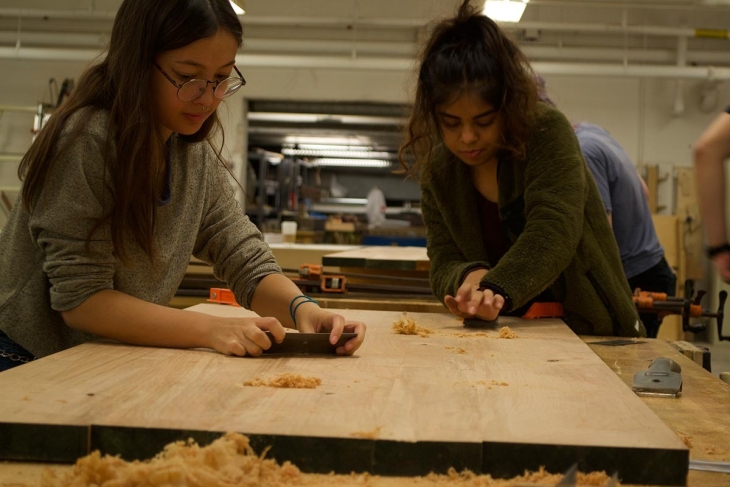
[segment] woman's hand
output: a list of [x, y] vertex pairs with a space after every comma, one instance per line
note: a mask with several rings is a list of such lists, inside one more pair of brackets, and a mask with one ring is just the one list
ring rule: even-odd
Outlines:
[[277, 319], [256, 317], [257, 318], [221, 318], [211, 327], [208, 339], [210, 347], [223, 354], [241, 356], [260, 356], [263, 352], [271, 347], [271, 342], [264, 330], [269, 331], [278, 344], [285, 339], [285, 329]]
[[296, 312], [296, 319], [297, 329], [303, 333], [309, 333], [330, 332], [330, 344], [336, 344], [343, 332], [354, 333], [358, 335], [336, 349], [336, 353], [340, 355], [352, 355], [362, 344], [365, 337], [366, 327], [365, 323], [352, 321], [346, 322], [344, 317], [324, 310], [314, 303], [308, 303], [299, 307]]
[[476, 317], [487, 321], [491, 321], [497, 318], [501, 309], [504, 305], [504, 298], [500, 295], [496, 295], [490, 290], [479, 291], [481, 279], [488, 273], [488, 269], [477, 269], [468, 274], [459, 288], [455, 297], [449, 295], [445, 296], [444, 303], [452, 314], [461, 318], [467, 318]]

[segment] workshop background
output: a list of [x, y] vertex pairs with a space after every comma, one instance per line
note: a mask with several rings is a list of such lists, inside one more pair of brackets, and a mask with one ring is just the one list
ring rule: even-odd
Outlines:
[[[236, 59], [248, 85], [220, 108], [227, 135], [224, 155], [246, 192], [238, 191], [242, 206], [274, 243], [284, 221], [298, 221], [297, 242], [357, 244], [384, 241], [422, 245], [425, 237], [418, 209], [419, 185], [393, 173], [412, 84], [417, 47], [429, 20], [452, 14], [458, 0], [237, 0], [243, 9], [244, 45]], [[691, 145], [708, 125], [730, 102], [730, 0], [531, 0], [519, 23], [503, 24], [527, 54], [536, 72], [546, 79], [549, 96], [574, 123], [586, 121], [603, 126], [623, 145], [649, 184], [651, 209], [657, 214], [657, 227], [668, 256], [682, 279], [692, 278], [713, 296], [720, 287], [702, 252], [702, 224], [695, 197]], [[119, 0], [3, 0], [0, 9], [0, 183], [2, 190], [1, 225], [20, 184], [17, 175], [18, 161], [31, 142], [34, 127], [50, 114], [84, 68], [98, 55], [107, 41]], [[387, 204], [386, 225], [376, 228], [367, 225], [366, 199], [375, 187], [381, 190]], [[720, 364], [713, 370], [730, 370], [727, 357], [718, 345], [712, 358]], [[669, 339], [683, 338], [678, 320], [661, 331]], [[714, 325], [694, 340], [714, 345], [717, 341]]]

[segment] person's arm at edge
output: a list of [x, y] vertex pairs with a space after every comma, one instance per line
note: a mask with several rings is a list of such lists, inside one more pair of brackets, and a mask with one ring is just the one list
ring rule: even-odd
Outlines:
[[701, 211], [705, 224], [707, 242], [709, 246], [718, 246], [728, 242], [725, 217], [725, 185], [724, 162], [730, 155], [730, 113], [721, 113], [700, 137], [693, 147], [695, 173], [698, 186], [702, 191], [697, 192]]

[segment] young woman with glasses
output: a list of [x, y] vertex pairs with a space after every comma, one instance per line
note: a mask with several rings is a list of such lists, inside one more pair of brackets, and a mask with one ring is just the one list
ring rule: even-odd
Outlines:
[[[117, 13], [106, 59], [84, 71], [73, 93], [53, 115], [23, 159], [18, 173], [23, 181], [22, 191], [0, 239], [0, 370], [60, 351], [98, 336], [138, 345], [185, 348], [206, 347], [231, 355], [259, 355], [272, 344], [263, 330], [268, 330], [277, 342], [284, 338], [284, 325], [308, 332], [329, 330], [333, 344], [344, 330], [359, 334], [336, 351], [351, 355], [362, 343], [366, 326], [321, 309], [282, 274], [262, 236], [237, 205], [219, 152], [209, 140], [220, 126], [216, 110], [223, 99], [236, 93], [246, 82], [234, 62], [242, 40], [242, 27], [228, 0], [125, 0]], [[232, 319], [166, 308], [184, 276], [191, 254], [213, 265], [215, 275], [231, 287], [239, 303], [256, 311], [262, 318]]]
[[406, 140], [401, 149], [401, 165], [422, 183], [422, 213], [427, 229], [432, 289], [454, 315], [492, 320], [502, 313], [519, 314], [534, 300], [562, 302], [567, 324], [579, 334], [642, 336], [646, 332], [638, 317], [597, 188], [588, 171], [570, 123], [558, 110], [538, 102], [534, 77], [524, 55], [493, 21], [481, 14], [465, 0], [455, 16], [436, 25], [426, 43], [421, 57], [413, 111], [406, 128]]

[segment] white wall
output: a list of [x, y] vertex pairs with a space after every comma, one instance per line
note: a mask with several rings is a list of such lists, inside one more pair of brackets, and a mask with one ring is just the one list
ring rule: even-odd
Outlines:
[[[730, 83], [718, 85], [717, 105], [706, 113], [701, 109], [700, 100], [703, 83], [698, 81], [684, 81], [684, 113], [677, 117], [673, 113], [677, 90], [677, 81], [627, 78], [603, 78], [552, 76], [545, 76], [549, 95], [573, 123], [585, 121], [603, 126], [622, 144], [637, 166], [660, 165], [660, 174], [667, 174], [672, 178], [674, 166], [692, 166], [692, 144], [710, 123], [730, 102]], [[659, 185], [658, 205], [665, 205], [668, 212], [673, 206], [672, 184], [668, 182]]]
[[[659, 164], [665, 173], [671, 173], [674, 165], [691, 165], [691, 145], [715, 116], [730, 102], [730, 83], [719, 85], [718, 104], [710, 113], [703, 112], [699, 105], [701, 82], [687, 80], [684, 84], [684, 114], [678, 117], [672, 116], [677, 86], [676, 81], [623, 78], [572, 77], [551, 75], [546, 76], [548, 91], [556, 103], [573, 122], [588, 121], [605, 127], [619, 140], [638, 165]], [[397, 71], [355, 71], [312, 69], [248, 68], [245, 73], [248, 83], [242, 90], [242, 95], [229, 100], [220, 113], [226, 129], [226, 154], [237, 164], [236, 174], [240, 175], [245, 147], [244, 99], [279, 99], [302, 100], [408, 102], [411, 74]], [[41, 62], [0, 60], [0, 72], [5, 73], [0, 82], [0, 105], [36, 105], [39, 100], [50, 101], [47, 84], [49, 78], [56, 78], [59, 83], [66, 77], [78, 77], [85, 63]], [[32, 114], [5, 113], [0, 120], [0, 153], [23, 152], [31, 142]], [[16, 163], [0, 163], [0, 186], [18, 186]], [[672, 199], [671, 184], [660, 185], [660, 203], [671, 209]]]

